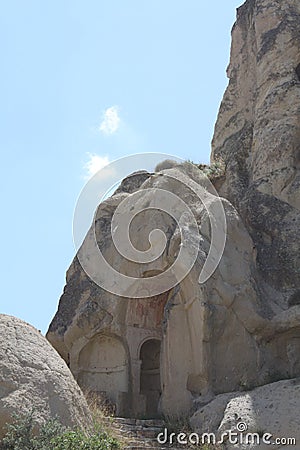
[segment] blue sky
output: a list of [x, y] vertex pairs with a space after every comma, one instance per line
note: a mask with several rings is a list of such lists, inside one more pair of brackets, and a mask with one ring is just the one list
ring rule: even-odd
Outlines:
[[64, 285], [65, 273], [74, 255], [72, 236], [72, 218], [77, 198], [89, 175], [106, 162], [133, 153], [153, 152], [173, 154], [181, 158], [208, 163], [214, 123], [222, 96], [227, 84], [226, 69], [229, 59], [230, 31], [235, 19], [235, 9], [241, 4], [241, 0], [206, 2], [195, 0], [178, 1], [98, 0], [55, 0], [44, 2], [37, 0], [1, 2], [0, 29], [1, 63], [0, 86], [1, 168], [0, 187], [2, 212], [0, 225], [2, 239], [0, 312], [20, 317], [45, 332], [55, 312]]

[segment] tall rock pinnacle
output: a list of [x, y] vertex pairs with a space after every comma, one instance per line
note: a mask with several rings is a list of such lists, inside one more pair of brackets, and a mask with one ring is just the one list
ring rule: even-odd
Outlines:
[[248, 0], [237, 10], [237, 20], [232, 31], [232, 43], [230, 63], [227, 71], [229, 83], [220, 108], [212, 143], [212, 160], [222, 158], [226, 164], [226, 179], [219, 193], [226, 197], [237, 207], [243, 218], [257, 247], [258, 255], [258, 264], [265, 279], [273, 286], [282, 290], [296, 289], [300, 284], [300, 238], [299, 234], [300, 224], [300, 39], [300, 3], [293, 0]]

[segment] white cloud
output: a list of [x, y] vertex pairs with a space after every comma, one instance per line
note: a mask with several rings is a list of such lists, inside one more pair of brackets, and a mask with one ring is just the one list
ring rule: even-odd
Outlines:
[[84, 166], [85, 171], [86, 169], [86, 173], [85, 178], [88, 179], [95, 175], [98, 171], [102, 169], [110, 163], [108, 156], [101, 156], [94, 154], [88, 153], [88, 157], [89, 159], [85, 165]]
[[107, 135], [111, 135], [115, 133], [118, 129], [120, 124], [119, 110], [119, 106], [113, 106], [108, 108], [104, 111], [103, 118], [103, 119], [99, 127], [99, 129], [103, 134]]

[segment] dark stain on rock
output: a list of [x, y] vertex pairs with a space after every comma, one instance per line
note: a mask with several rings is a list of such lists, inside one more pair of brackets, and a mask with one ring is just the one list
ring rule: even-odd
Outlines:
[[296, 305], [300, 305], [300, 290], [296, 290], [290, 297], [288, 301], [288, 303], [289, 307], [296, 306]]
[[299, 63], [295, 70], [297, 76], [299, 81], [300, 81], [300, 63]]
[[277, 27], [272, 29], [268, 31], [263, 34], [261, 40], [262, 42], [260, 50], [257, 56], [257, 61], [259, 61], [264, 57], [266, 53], [273, 49], [274, 46], [276, 42], [277, 36], [283, 32], [286, 26], [286, 22], [281, 22]]

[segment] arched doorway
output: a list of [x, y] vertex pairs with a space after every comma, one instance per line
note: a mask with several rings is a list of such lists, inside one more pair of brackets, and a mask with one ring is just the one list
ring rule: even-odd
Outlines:
[[91, 391], [102, 395], [114, 405], [116, 409], [116, 413], [124, 413], [125, 405], [128, 401], [128, 365], [125, 348], [121, 341], [117, 338], [112, 336], [98, 335], [88, 342], [79, 355], [79, 367], [78, 382], [81, 387], [86, 388]]
[[146, 415], [149, 417], [154, 418], [158, 416], [158, 406], [161, 393], [160, 368], [160, 361], [161, 341], [157, 339], [150, 339], [143, 343], [140, 350], [141, 369], [140, 380], [140, 393], [145, 396], [146, 404]]

